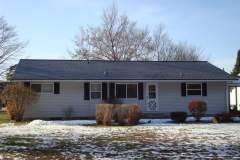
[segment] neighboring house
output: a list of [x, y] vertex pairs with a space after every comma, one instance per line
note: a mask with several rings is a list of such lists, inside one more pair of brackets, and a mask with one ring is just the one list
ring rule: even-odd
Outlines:
[[215, 114], [220, 112], [229, 110], [228, 99], [228, 82], [238, 80], [236, 77], [229, 74], [206, 61], [159, 61], [98, 61], [76, 60], [20, 60], [13, 77], [13, 81], [20, 82], [26, 86], [40, 93], [40, 101], [35, 105], [28, 107], [23, 118], [40, 118], [61, 117], [65, 116], [62, 109], [72, 105], [74, 112], [74, 117], [94, 117], [95, 105], [101, 103], [106, 98], [114, 95], [118, 98], [122, 98], [126, 104], [133, 103], [137, 103], [144, 115], [168, 115], [174, 111], [188, 111], [189, 102], [197, 100], [202, 100], [206, 102], [208, 106], [207, 114]]
[[236, 111], [240, 111], [240, 79], [238, 76], [238, 81], [233, 81], [229, 82], [228, 87], [229, 85], [229, 102], [230, 110]]

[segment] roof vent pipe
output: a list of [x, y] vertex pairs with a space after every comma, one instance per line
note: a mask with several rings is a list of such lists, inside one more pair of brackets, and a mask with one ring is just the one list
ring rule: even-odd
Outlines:
[[108, 74], [107, 69], [106, 69], [104, 73], [104, 74]]
[[180, 76], [183, 76], [183, 72], [182, 70]]

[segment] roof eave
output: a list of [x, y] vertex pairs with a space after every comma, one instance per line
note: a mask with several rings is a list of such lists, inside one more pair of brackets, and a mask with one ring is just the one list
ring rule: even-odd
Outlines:
[[223, 82], [238, 81], [235, 79], [161, 79], [163, 80], [157, 79], [80, 79], [82, 80], [74, 79], [69, 79], [64, 80], [56, 79], [46, 79], [42, 80], [30, 79], [15, 79], [14, 82], [97, 82], [101, 81], [102, 82], [206, 82], [204, 81], [213, 82]]

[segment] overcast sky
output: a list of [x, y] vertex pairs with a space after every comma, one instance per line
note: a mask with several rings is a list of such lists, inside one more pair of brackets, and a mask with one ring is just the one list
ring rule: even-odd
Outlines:
[[[224, 68], [228, 73], [232, 70], [235, 63], [238, 49], [240, 49], [240, 0], [152, 0], [116, 0], [120, 13], [126, 12], [131, 20], [137, 20], [139, 28], [148, 25], [151, 30], [160, 23], [164, 23], [168, 32], [173, 40], [177, 42], [180, 40], [187, 40], [191, 43], [204, 48], [206, 54], [211, 54], [210, 62], [220, 68]], [[70, 58], [65, 48], [72, 49], [74, 45], [71, 40], [77, 32], [79, 34], [79, 26], [85, 27], [88, 25], [96, 26], [101, 24], [101, 20], [102, 10], [112, 3], [112, 0], [23, 0], [0, 0], [0, 15], [4, 15], [7, 22], [11, 25], [16, 25], [16, 29], [22, 40], [30, 40], [28, 47], [24, 50], [26, 55], [18, 58], [25, 58], [28, 54], [30, 59], [58, 59], [62, 57]]]

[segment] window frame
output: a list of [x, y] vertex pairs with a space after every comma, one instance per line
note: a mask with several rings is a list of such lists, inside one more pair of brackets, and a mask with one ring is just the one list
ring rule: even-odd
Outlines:
[[[186, 96], [202, 96], [202, 87], [202, 83], [186, 83], [186, 92]], [[201, 88], [201, 89], [188, 89], [187, 86], [188, 88], [188, 84], [200, 84]], [[200, 90], [201, 91], [201, 95], [190, 95], [188, 94], [188, 90]]]
[[[30, 83], [30, 89], [32, 89], [32, 84], [40, 84], [41, 86], [41, 92], [37, 92], [37, 93], [42, 94], [54, 94], [54, 83]], [[43, 84], [51, 84], [52, 86], [52, 92], [43, 92]]]
[[[102, 83], [90, 83], [90, 95], [90, 100], [99, 100], [100, 99], [101, 101], [102, 97]], [[99, 91], [92, 91], [91, 89], [92, 89], [91, 85], [94, 84], [100, 84], [100, 86], [101, 90]], [[93, 92], [100, 92], [100, 98], [92, 98], [91, 92], [92, 93]]]
[[[126, 86], [126, 98], [120, 98], [123, 99], [138, 99], [138, 83], [115, 83], [115, 97], [117, 97], [116, 92], [117, 94], [117, 89], [116, 85], [119, 84], [125, 84]], [[135, 98], [128, 98], [127, 93], [127, 85], [129, 84], [136, 84], [137, 85], [136, 90], [137, 88], [136, 93], [137, 91], [137, 97]]]

